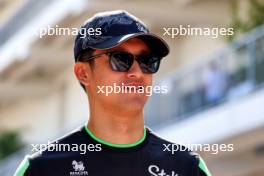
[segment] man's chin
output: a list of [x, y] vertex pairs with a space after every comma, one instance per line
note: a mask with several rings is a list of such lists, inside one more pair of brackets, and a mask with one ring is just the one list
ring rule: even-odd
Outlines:
[[125, 99], [129, 98], [130, 99], [142, 99], [140, 100], [145, 101], [149, 98], [146, 94], [140, 93], [125, 93], [119, 96], [123, 97]]

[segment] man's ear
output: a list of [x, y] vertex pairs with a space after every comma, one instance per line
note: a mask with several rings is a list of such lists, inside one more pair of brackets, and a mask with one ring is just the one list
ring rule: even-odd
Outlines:
[[90, 84], [91, 76], [91, 69], [89, 64], [81, 62], [76, 62], [74, 65], [74, 72], [76, 77], [79, 81], [81, 83], [86, 86], [88, 86]]

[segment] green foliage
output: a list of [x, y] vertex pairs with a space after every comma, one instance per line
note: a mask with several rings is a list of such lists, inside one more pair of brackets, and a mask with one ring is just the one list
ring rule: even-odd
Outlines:
[[240, 18], [238, 14], [239, 10], [238, 1], [232, 1], [232, 6], [231, 4], [232, 10], [232, 22], [230, 27], [234, 28], [234, 35], [227, 39], [232, 40], [239, 34], [247, 32], [263, 24], [264, 24], [264, 1], [262, 0], [247, 0], [248, 2], [249, 7], [247, 13], [246, 11], [247, 16], [247, 20], [242, 20], [241, 17]]
[[4, 158], [9, 155], [18, 150], [23, 146], [21, 141], [20, 138], [19, 133], [16, 131], [8, 131], [10, 132], [5, 132], [0, 134], [0, 160]]

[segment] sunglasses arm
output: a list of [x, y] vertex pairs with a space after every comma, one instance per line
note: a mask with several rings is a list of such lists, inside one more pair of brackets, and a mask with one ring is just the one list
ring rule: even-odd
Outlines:
[[86, 56], [80, 57], [84, 59], [81, 61], [87, 61], [101, 57], [104, 55], [109, 55], [109, 53], [103, 53], [101, 54], [96, 55], [89, 57], [85, 58], [85, 57]]

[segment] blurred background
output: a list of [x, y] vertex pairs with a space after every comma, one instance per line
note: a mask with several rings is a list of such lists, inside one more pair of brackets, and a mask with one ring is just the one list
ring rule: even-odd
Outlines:
[[[155, 74], [155, 84], [168, 86], [168, 94], [153, 94], [145, 108], [145, 116], [146, 124], [163, 137], [175, 142], [198, 144], [233, 144], [234, 150], [230, 152], [219, 152], [215, 154], [205, 151], [200, 152], [214, 176], [264, 176], [264, 170], [264, 25], [264, 0], [168, 0], [164, 1], [158, 0], [53, 0], [0, 0], [0, 176], [7, 176], [12, 175], [22, 159], [32, 149], [30, 144], [47, 143], [85, 123], [89, 111], [85, 93], [74, 76], [73, 69], [73, 45], [75, 36], [71, 35], [60, 36], [56, 35], [39, 37], [36, 33], [37, 29], [56, 25], [69, 28], [79, 28], [84, 21], [95, 13], [102, 11], [124, 9], [138, 17], [145, 22], [151, 31], [163, 37], [170, 45], [171, 53], [162, 61], [159, 73]], [[188, 35], [171, 37], [163, 35], [165, 27], [179, 27], [179, 25], [203, 28], [207, 27], [234, 28], [234, 35], [229, 37], [221, 36], [214, 38], [210, 36]]]

